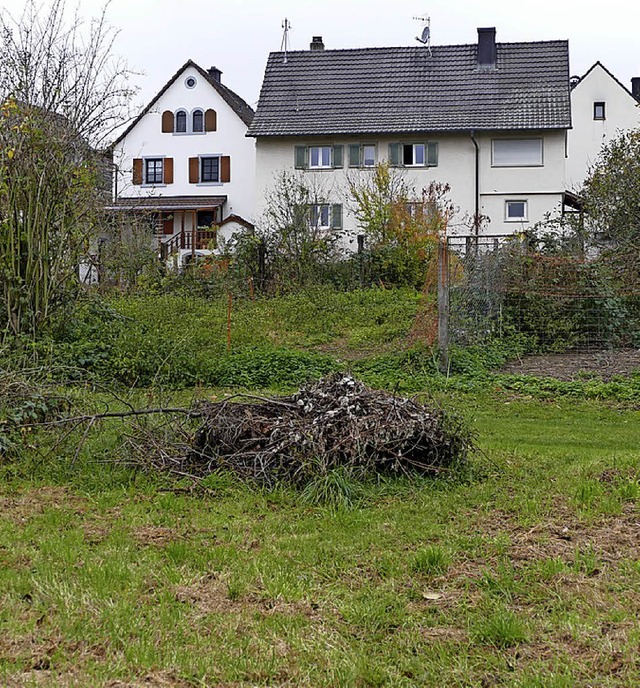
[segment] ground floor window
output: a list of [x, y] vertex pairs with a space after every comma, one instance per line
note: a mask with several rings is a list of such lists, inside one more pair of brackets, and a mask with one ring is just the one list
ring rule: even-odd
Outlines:
[[527, 200], [509, 200], [505, 202], [505, 221], [527, 221]]
[[321, 229], [340, 229], [342, 226], [342, 206], [339, 204], [330, 204], [324, 203], [322, 204], [314, 204], [309, 207], [309, 222], [311, 227]]
[[202, 210], [197, 212], [197, 226], [201, 228], [209, 228], [213, 226], [217, 223], [217, 213], [215, 209], [208, 210]]

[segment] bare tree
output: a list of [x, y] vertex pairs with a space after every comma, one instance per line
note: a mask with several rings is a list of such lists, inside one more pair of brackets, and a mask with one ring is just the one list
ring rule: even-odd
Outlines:
[[111, 56], [116, 31], [107, 24], [104, 10], [97, 19], [84, 24], [77, 11], [68, 12], [64, 0], [56, 0], [44, 9], [34, 0], [29, 0], [22, 16], [16, 19], [0, 11], [0, 293], [4, 314], [0, 324], [11, 332], [35, 335], [57, 309], [69, 303], [77, 284], [77, 266], [99, 221], [110, 182], [109, 165], [101, 148], [116, 128], [127, 119], [129, 102], [134, 91], [129, 82], [131, 74], [122, 63]]

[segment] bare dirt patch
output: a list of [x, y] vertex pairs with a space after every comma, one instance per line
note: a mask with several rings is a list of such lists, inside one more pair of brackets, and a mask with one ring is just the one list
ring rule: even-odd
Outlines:
[[279, 613], [286, 614], [303, 614], [308, 617], [314, 615], [314, 610], [311, 604], [305, 601], [287, 602], [283, 600], [266, 598], [261, 596], [255, 592], [246, 593], [236, 599], [230, 599], [226, 580], [213, 574], [205, 576], [189, 585], [175, 586], [174, 591], [176, 601], [189, 605], [197, 612], [201, 614], [220, 613], [236, 613], [249, 609], [260, 612], [266, 616]]
[[635, 371], [640, 371], [640, 349], [626, 349], [617, 351], [600, 351], [585, 353], [570, 353], [527, 356], [518, 361], [511, 362], [502, 368], [500, 372], [512, 374], [530, 375], [540, 377], [550, 377], [566, 381], [570, 381], [586, 377], [594, 377], [607, 381], [616, 376], [629, 376]]
[[86, 499], [73, 494], [68, 490], [62, 487], [42, 487], [11, 495], [0, 495], [0, 516], [8, 517], [17, 522], [23, 522], [36, 515], [40, 515], [48, 508], [55, 508], [74, 509], [78, 515], [84, 514], [88, 503]]
[[163, 546], [176, 541], [184, 539], [183, 534], [176, 530], [168, 527], [146, 526], [141, 526], [132, 530], [132, 535], [136, 542], [141, 546]]

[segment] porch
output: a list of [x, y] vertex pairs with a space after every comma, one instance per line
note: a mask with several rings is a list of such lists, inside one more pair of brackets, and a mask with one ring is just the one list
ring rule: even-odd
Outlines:
[[146, 215], [153, 226], [159, 249], [160, 257], [164, 262], [175, 255], [190, 251], [194, 258], [198, 250], [215, 250], [217, 239], [217, 227], [222, 219], [222, 209], [227, 200], [227, 196], [202, 196], [186, 197], [155, 197], [118, 199], [108, 210]]

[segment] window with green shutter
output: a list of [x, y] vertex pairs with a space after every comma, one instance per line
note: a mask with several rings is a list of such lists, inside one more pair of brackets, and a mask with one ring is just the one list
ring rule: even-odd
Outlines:
[[311, 204], [308, 208], [308, 212], [309, 222], [312, 228], [321, 229], [342, 229], [342, 204], [335, 204], [321, 203], [319, 204]]
[[360, 167], [361, 163], [361, 148], [360, 144], [349, 144], [349, 167]]
[[389, 146], [389, 164], [392, 166], [400, 166], [400, 143], [390, 143]]
[[438, 144], [435, 142], [428, 142], [427, 145], [427, 164], [429, 167], [438, 166]]
[[306, 146], [295, 146], [295, 169], [305, 169], [308, 164], [308, 150]]
[[334, 145], [332, 148], [332, 168], [343, 168], [343, 145]]
[[434, 167], [438, 165], [438, 144], [435, 142], [426, 142], [422, 143], [393, 143], [389, 145], [389, 165], [394, 166], [417, 167]]
[[331, 225], [332, 229], [342, 229], [342, 205], [338, 204], [332, 204], [331, 221]]

